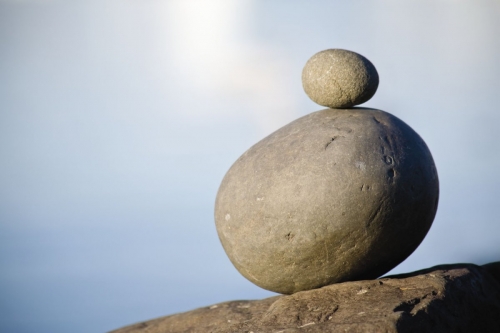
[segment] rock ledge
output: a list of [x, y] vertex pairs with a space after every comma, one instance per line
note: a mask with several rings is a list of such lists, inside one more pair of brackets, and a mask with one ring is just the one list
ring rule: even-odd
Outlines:
[[372, 280], [349, 282], [330, 285], [323, 288], [300, 292], [287, 296], [279, 296], [253, 301], [231, 301], [143, 322], [112, 331], [111, 333], [121, 333], [234, 332], [258, 333], [263, 332], [283, 333], [300, 332], [500, 332], [500, 261], [483, 266], [464, 264], [442, 265], [411, 273]]

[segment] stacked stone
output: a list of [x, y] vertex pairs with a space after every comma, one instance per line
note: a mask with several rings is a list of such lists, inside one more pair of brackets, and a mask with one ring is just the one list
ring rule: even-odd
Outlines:
[[439, 192], [438, 176], [431, 154], [425, 143], [415, 131], [397, 117], [381, 110], [353, 107], [369, 100], [377, 90], [379, 79], [376, 69], [369, 60], [358, 54], [347, 50], [333, 49], [317, 53], [306, 63], [302, 76], [304, 90], [313, 101], [328, 108], [302, 117], [279, 129], [250, 148], [232, 166], [225, 176], [218, 191], [215, 208], [215, 221], [220, 240], [231, 261], [241, 274], [262, 288], [286, 294], [312, 289], [339, 282], [377, 278], [393, 268], [409, 256], [423, 240], [433, 221], [437, 208]]

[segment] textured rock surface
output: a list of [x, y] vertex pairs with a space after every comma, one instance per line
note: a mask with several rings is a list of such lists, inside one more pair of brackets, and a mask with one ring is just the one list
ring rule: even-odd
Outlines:
[[377, 280], [340, 283], [314, 290], [306, 291], [289, 296], [279, 296], [257, 301], [237, 301], [222, 303], [188, 312], [165, 317], [137, 324], [113, 331], [113, 333], [173, 333], [188, 332], [193, 333], [252, 332], [256, 333], [267, 332], [283, 333], [300, 332], [477, 332], [487, 333], [500, 332], [500, 281], [488, 272], [500, 272], [500, 262], [482, 267], [468, 264], [446, 265], [404, 275], [384, 278]]
[[376, 92], [379, 82], [378, 74], [373, 64], [366, 58], [354, 52], [340, 49], [329, 49], [318, 53], [309, 59], [304, 68], [302, 74], [302, 79], [303, 87], [307, 95], [315, 102], [323, 106], [334, 108], [347, 108], [364, 103], [370, 99]]
[[235, 162], [222, 181], [216, 200], [215, 217], [218, 233], [223, 246], [232, 263], [246, 278], [265, 289], [287, 294], [319, 287], [337, 282], [376, 278], [387, 272], [409, 256], [424, 238], [432, 223], [438, 203], [438, 178], [431, 154], [422, 139], [407, 125], [397, 118], [383, 111], [357, 108], [348, 110], [328, 109], [312, 113], [293, 122], [275, 132], [252, 147]]

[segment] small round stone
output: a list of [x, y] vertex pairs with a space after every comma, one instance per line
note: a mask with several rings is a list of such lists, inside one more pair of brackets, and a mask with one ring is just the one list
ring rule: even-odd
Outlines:
[[281, 128], [253, 146], [236, 161], [224, 177], [218, 192], [215, 207], [215, 218], [218, 235], [229, 258], [242, 275], [262, 288], [285, 294], [316, 288], [338, 282], [376, 278], [393, 268], [409, 256], [423, 240], [431, 225], [437, 208], [439, 189], [437, 172], [430, 152], [421, 137], [401, 120], [390, 114], [379, 110], [355, 108], [346, 110], [327, 109], [309, 114]]
[[320, 52], [311, 57], [306, 64], [302, 73], [302, 81], [304, 90], [311, 100], [320, 105], [332, 108], [348, 108], [367, 102], [375, 93], [379, 83], [379, 76], [373, 64], [363, 56], [351, 51], [340, 49], [329, 49]]

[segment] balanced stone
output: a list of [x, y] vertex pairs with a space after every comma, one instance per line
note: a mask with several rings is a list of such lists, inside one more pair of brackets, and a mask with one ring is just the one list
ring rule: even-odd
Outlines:
[[[243, 276], [263, 288], [285, 294], [316, 288], [337, 282], [376, 278], [393, 268], [405, 259], [418, 247], [430, 228], [437, 210], [439, 191], [438, 175], [430, 152], [421, 137], [401, 120], [391, 114], [375, 109], [353, 108], [349, 109], [327, 109], [309, 114], [281, 128], [253, 146], [236, 161], [224, 177], [216, 197], [215, 218], [219, 238], [230, 260]], [[367, 100], [375, 93], [378, 83], [378, 74], [370, 62], [356, 53], [344, 50], [326, 50], [315, 55], [307, 63], [303, 72], [303, 84], [307, 93], [314, 101], [333, 108], [350, 107]]]
[[364, 103], [370, 99], [375, 93], [377, 89], [379, 81], [378, 73], [372, 63], [364, 57], [354, 52], [340, 49], [329, 49], [320, 52], [311, 57], [306, 64], [302, 73], [302, 79], [303, 87], [307, 95], [315, 102], [323, 106], [334, 108], [347, 108]]
[[216, 227], [222, 244], [231, 261], [241, 274], [262, 288], [285, 294], [316, 288], [338, 282], [375, 278], [387, 272], [408, 257], [423, 240], [431, 225], [437, 209], [439, 188], [437, 172], [430, 152], [421, 137], [401, 120], [388, 113], [373, 109], [356, 108], [352, 109], [327, 109], [309, 114], [283, 127], [253, 146], [236, 161], [224, 177], [217, 196], [215, 208]]

